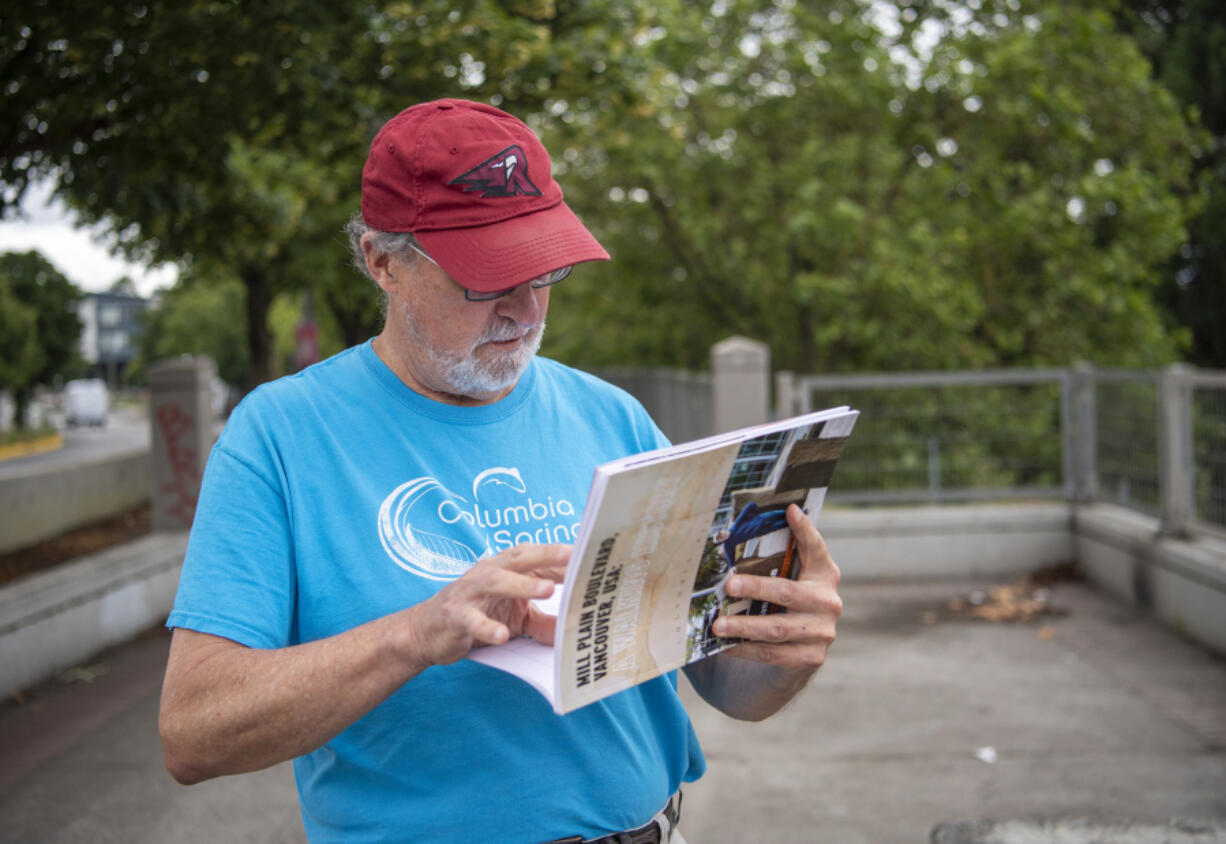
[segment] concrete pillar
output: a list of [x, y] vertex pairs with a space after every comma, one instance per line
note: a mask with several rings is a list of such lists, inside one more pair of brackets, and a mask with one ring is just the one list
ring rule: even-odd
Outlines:
[[1097, 453], [1097, 397], [1095, 369], [1091, 363], [1082, 361], [1076, 363], [1071, 371], [1070, 386], [1071, 395], [1065, 400], [1062, 396], [1062, 427], [1066, 433], [1064, 463], [1066, 477], [1075, 499], [1082, 502], [1093, 502], [1098, 496]]
[[743, 337], [733, 336], [714, 345], [711, 351], [712, 367], [714, 379], [714, 426], [716, 434], [769, 421], [770, 354], [766, 344]]
[[213, 443], [214, 424], [211, 397], [215, 367], [211, 358], [185, 356], [156, 363], [149, 368], [152, 485], [151, 492], [153, 527], [155, 531], [177, 531], [189, 528], [193, 518], [206, 460]]
[[1177, 537], [1186, 537], [1195, 514], [1193, 446], [1191, 367], [1184, 364], [1173, 364], [1163, 368], [1159, 383], [1159, 439], [1160, 487], [1162, 503], [1162, 533]]
[[798, 379], [792, 371], [780, 371], [775, 374], [775, 418], [781, 419], [800, 414], [801, 391], [797, 386]]

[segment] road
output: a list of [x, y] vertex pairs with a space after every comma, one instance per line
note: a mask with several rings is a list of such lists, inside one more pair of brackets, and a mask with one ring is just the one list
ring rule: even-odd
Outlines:
[[62, 466], [78, 462], [83, 458], [96, 458], [148, 448], [150, 444], [150, 430], [146, 407], [125, 404], [112, 409], [107, 426], [100, 428], [59, 426], [64, 440], [64, 447], [55, 451], [0, 461], [0, 482], [8, 478], [56, 470]]
[[[1119, 821], [1141, 831], [1130, 839], [1111, 835], [999, 837], [992, 841], [1125, 841], [1210, 842], [1226, 837], [1226, 664], [1134, 609], [1117, 604], [1080, 582], [1061, 582], [1052, 587], [1054, 614], [1031, 624], [960, 621], [945, 610], [950, 599], [986, 589], [985, 582], [843, 584], [846, 609], [827, 665], [794, 704], [762, 724], [744, 724], [718, 715], [681, 685], [710, 765], [706, 777], [686, 789], [681, 829], [694, 844], [825, 841], [858, 844], [925, 842], [939, 822], [1022, 819], [1089, 819], [1091, 825]], [[184, 788], [174, 784], [162, 767], [156, 729], [158, 694], [169, 637], [157, 629], [28, 694], [23, 702], [0, 702], [0, 842], [68, 842], [301, 844], [302, 829], [288, 766]], [[1165, 832], [1171, 818], [1218, 822], [1206, 836]]]

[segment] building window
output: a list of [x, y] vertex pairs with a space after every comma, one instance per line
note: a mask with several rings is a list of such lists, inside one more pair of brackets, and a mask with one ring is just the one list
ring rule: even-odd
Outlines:
[[107, 303], [99, 306], [98, 317], [100, 326], [111, 327], [119, 325], [122, 321], [123, 317], [123, 309], [119, 304]]

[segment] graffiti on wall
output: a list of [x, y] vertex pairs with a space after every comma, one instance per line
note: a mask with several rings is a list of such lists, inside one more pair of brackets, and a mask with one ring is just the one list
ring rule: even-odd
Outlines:
[[166, 403], [155, 410], [155, 420], [164, 441], [170, 478], [161, 483], [158, 492], [166, 497], [166, 512], [184, 527], [190, 527], [196, 506], [200, 483], [197, 452], [191, 443], [191, 434], [194, 424], [191, 416], [177, 404]]

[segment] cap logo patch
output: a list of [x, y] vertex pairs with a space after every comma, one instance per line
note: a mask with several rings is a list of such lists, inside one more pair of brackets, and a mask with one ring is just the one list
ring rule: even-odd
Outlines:
[[541, 192], [530, 179], [528, 173], [527, 156], [519, 145], [512, 145], [453, 180], [448, 184], [459, 186], [467, 193], [480, 192], [481, 198], [504, 198], [518, 195], [529, 196], [540, 196]]

